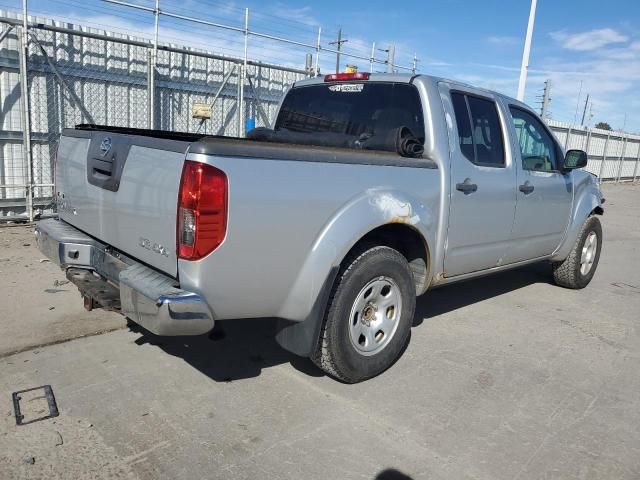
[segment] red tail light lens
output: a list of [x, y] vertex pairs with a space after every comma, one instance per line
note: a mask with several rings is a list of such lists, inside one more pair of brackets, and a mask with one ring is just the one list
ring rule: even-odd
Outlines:
[[190, 161], [185, 161], [183, 168], [178, 199], [177, 242], [178, 258], [189, 260], [198, 260], [209, 254], [222, 243], [226, 235], [228, 183], [226, 175], [220, 170], [212, 166], [198, 162]]
[[361, 80], [369, 80], [371, 74], [367, 72], [358, 72], [356, 73], [339, 73], [326, 75], [324, 78], [324, 82], [346, 81]]

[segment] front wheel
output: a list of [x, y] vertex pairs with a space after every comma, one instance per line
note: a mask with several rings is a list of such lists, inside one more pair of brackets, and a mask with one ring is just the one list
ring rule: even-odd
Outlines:
[[394, 363], [402, 352], [408, 340], [415, 310], [416, 294], [413, 276], [406, 258], [396, 250], [385, 246], [377, 246], [366, 250], [362, 250], [348, 257], [333, 287], [318, 346], [312, 357], [313, 362], [331, 376], [347, 383], [356, 383], [380, 374]]
[[598, 217], [592, 216], [586, 220], [576, 241], [569, 255], [563, 262], [553, 262], [553, 272], [555, 283], [566, 288], [579, 289], [586, 287], [594, 276], [599, 261], [602, 245], [602, 227]]

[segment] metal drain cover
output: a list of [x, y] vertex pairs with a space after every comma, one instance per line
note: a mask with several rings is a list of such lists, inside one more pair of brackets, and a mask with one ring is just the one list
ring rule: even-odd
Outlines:
[[53, 392], [50, 385], [42, 386], [24, 390], [12, 393], [15, 420], [17, 425], [24, 425], [59, 416], [59, 412]]

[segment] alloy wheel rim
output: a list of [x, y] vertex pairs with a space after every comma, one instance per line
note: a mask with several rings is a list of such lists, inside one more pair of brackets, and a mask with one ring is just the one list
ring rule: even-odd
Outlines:
[[388, 345], [395, 334], [397, 330], [402, 311], [402, 300], [400, 289], [394, 280], [385, 276], [380, 276], [370, 281], [360, 290], [352, 307], [349, 318], [349, 331], [351, 343], [357, 352], [365, 356], [370, 356], [378, 353]]
[[595, 261], [596, 252], [597, 252], [598, 241], [597, 234], [592, 231], [587, 237], [583, 246], [581, 255], [580, 264], [580, 273], [584, 276], [588, 274], [591, 270]]

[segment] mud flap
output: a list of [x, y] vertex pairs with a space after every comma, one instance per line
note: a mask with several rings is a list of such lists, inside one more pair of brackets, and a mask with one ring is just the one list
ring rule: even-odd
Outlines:
[[330, 271], [310, 312], [305, 320], [299, 322], [283, 319], [279, 319], [276, 328], [276, 340], [281, 347], [290, 352], [300, 356], [309, 357], [314, 351], [317, 345], [328, 302], [335, 279], [339, 271], [339, 266], [334, 266]]

